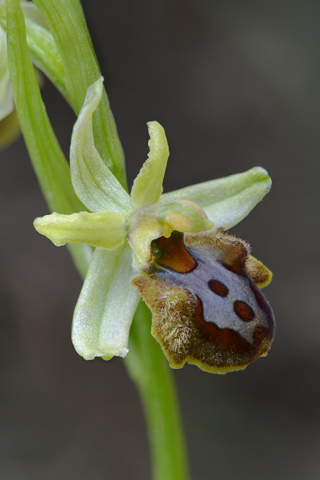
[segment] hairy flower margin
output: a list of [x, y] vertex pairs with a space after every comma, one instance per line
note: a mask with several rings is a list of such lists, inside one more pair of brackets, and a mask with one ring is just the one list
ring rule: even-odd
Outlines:
[[[132, 284], [133, 278], [144, 272], [149, 272], [154, 264], [155, 254], [151, 242], [162, 237], [169, 238], [176, 232], [191, 234], [206, 232], [212, 235], [230, 228], [242, 220], [270, 189], [271, 181], [266, 171], [258, 166], [244, 173], [188, 187], [162, 195], [162, 185], [169, 153], [165, 132], [158, 122], [149, 122], [149, 154], [134, 182], [130, 196], [102, 160], [95, 147], [92, 128], [92, 117], [100, 102], [103, 90], [102, 76], [88, 89], [85, 101], [73, 129], [70, 152], [71, 179], [76, 194], [89, 211], [65, 215], [54, 213], [35, 220], [34, 225], [38, 232], [45, 235], [57, 245], [84, 243], [96, 248], [74, 313], [72, 332], [72, 340], [77, 352], [87, 360], [97, 357], [108, 359], [116, 355], [123, 357], [127, 354], [130, 326], [140, 298], [138, 291]], [[264, 287], [271, 279], [270, 271], [250, 255], [251, 272], [256, 272], [257, 283]], [[147, 293], [140, 288], [142, 294], [150, 306]], [[170, 356], [163, 344], [162, 346], [170, 361]], [[173, 367], [181, 365], [170, 362]], [[197, 364], [203, 369], [203, 362]], [[204, 368], [211, 371], [216, 369]]]

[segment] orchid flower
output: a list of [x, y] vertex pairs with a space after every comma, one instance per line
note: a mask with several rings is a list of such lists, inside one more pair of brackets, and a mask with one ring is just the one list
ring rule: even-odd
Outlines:
[[[194, 363], [206, 370], [222, 372], [245, 367], [248, 361], [235, 364], [231, 359], [225, 364], [214, 365], [191, 355], [188, 343], [193, 335], [190, 320], [195, 311], [194, 296], [182, 281], [176, 279], [170, 284], [170, 274], [164, 275], [167, 266], [171, 272], [178, 271], [186, 256], [190, 256], [191, 249], [202, 243], [203, 255], [211, 242], [220, 242], [215, 251], [230, 257], [230, 245], [236, 248], [236, 259], [230, 260], [230, 267], [242, 264], [243, 276], [250, 277], [250, 284], [266, 285], [271, 280], [271, 272], [258, 261], [249, 255], [248, 246], [243, 242], [220, 233], [240, 222], [270, 189], [271, 181], [266, 171], [259, 166], [241, 174], [188, 187], [162, 195], [162, 185], [169, 153], [165, 132], [158, 122], [149, 122], [149, 155], [134, 181], [130, 196], [103, 161], [95, 147], [92, 128], [92, 117], [100, 102], [103, 90], [102, 77], [89, 87], [85, 101], [73, 129], [70, 151], [71, 180], [76, 194], [88, 210], [68, 215], [54, 213], [35, 220], [34, 225], [38, 232], [48, 237], [56, 245], [84, 243], [96, 248], [74, 313], [72, 335], [73, 343], [77, 352], [87, 360], [96, 357], [109, 359], [115, 355], [123, 357], [128, 353], [128, 341], [131, 323], [141, 294], [157, 319], [157, 327], [153, 326], [153, 334], [160, 341], [172, 367], [180, 367], [187, 361]], [[251, 360], [267, 353], [273, 338], [273, 316], [268, 312], [270, 318], [261, 320], [267, 333]], [[159, 332], [159, 327], [165, 318], [169, 319], [171, 332]], [[167, 256], [170, 260], [159, 259], [159, 249]], [[175, 338], [173, 346], [168, 346], [170, 336]], [[252, 342], [253, 329], [257, 326], [250, 325]], [[185, 320], [185, 328], [180, 326]], [[189, 251], [184, 245], [190, 245]]]

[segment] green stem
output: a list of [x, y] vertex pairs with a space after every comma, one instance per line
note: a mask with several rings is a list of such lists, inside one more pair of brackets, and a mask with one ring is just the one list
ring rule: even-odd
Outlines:
[[129, 352], [125, 360], [129, 373], [139, 390], [145, 411], [149, 433], [153, 464], [153, 480], [185, 480], [189, 478], [186, 456], [185, 446], [179, 407], [172, 373], [159, 345], [150, 334], [151, 328], [151, 313], [147, 306], [141, 301], [134, 318], [130, 333], [130, 339]]

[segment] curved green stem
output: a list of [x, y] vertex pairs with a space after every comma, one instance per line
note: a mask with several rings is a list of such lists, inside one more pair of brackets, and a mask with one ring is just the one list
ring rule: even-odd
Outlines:
[[129, 353], [125, 359], [126, 366], [132, 379], [138, 387], [145, 411], [149, 434], [153, 464], [153, 480], [185, 480], [189, 478], [186, 456], [185, 445], [179, 407], [172, 373], [159, 345], [151, 335], [151, 313], [147, 306], [141, 301], [134, 318], [130, 333]]

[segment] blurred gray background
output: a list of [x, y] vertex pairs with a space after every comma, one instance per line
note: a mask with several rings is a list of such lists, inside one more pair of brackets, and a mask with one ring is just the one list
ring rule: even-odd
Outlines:
[[[175, 373], [183, 413], [193, 480], [267, 480], [315, 480], [320, 478], [320, 364], [319, 237], [320, 165], [319, 161], [320, 91], [319, 85], [320, 1], [276, 0], [263, 1], [161, 0], [155, 2], [135, 0], [92, 0], [83, 2], [88, 22], [126, 155], [129, 181], [133, 179], [147, 155], [147, 121], [156, 119], [165, 126], [171, 152], [164, 191], [246, 170], [256, 165], [266, 167], [273, 179], [273, 189], [265, 200], [232, 232], [250, 242], [255, 255], [274, 271], [274, 280], [265, 292], [274, 309], [277, 322], [276, 340], [268, 357], [257, 361], [242, 372], [220, 376], [207, 374], [190, 365]], [[95, 480], [116, 479], [149, 480], [151, 476], [147, 437], [143, 414], [136, 390], [126, 373], [122, 360], [86, 362], [75, 353], [70, 340], [71, 318], [82, 283], [64, 248], [58, 249], [34, 231], [31, 221], [47, 212], [21, 138], [1, 154], [0, 194], [1, 198], [0, 266], [1, 340], [0, 357], [0, 478], [4, 480], [27, 479], [38, 480]], [[47, 80], [42, 92], [53, 126], [67, 155], [74, 115]]]

